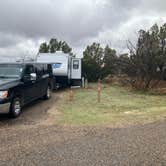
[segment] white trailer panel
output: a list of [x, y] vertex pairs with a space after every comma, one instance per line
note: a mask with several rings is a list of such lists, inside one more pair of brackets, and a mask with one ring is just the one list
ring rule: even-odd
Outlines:
[[81, 58], [76, 58], [72, 57], [68, 54], [66, 54], [61, 52], [57, 52], [55, 53], [41, 53], [37, 56], [36, 61], [39, 63], [48, 63], [52, 64], [53, 74], [55, 77], [56, 83], [60, 84], [75, 85], [79, 84], [80, 85], [82, 73]]
[[42, 53], [38, 55], [37, 60], [38, 63], [51, 63], [53, 68], [53, 74], [56, 76], [68, 76], [69, 69], [68, 68], [69, 59], [69, 55], [62, 53], [57, 53], [53, 54], [47, 53]]
[[82, 67], [81, 60], [80, 58], [74, 58], [73, 57], [72, 61], [71, 65], [72, 64], [71, 79], [81, 79], [82, 75], [81, 71]]

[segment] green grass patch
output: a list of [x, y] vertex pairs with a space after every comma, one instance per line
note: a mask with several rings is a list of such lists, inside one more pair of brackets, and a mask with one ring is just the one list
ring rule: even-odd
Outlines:
[[166, 118], [166, 96], [157, 94], [146, 93], [134, 91], [123, 87], [103, 85], [101, 96], [101, 103], [97, 103], [97, 84], [92, 84], [90, 89], [80, 89], [74, 90], [74, 97], [73, 101], [69, 101], [69, 91], [64, 91], [62, 99], [59, 100], [58, 105], [58, 111], [61, 112], [61, 116], [58, 118], [58, 122], [64, 124], [83, 125], [114, 124], [123, 124], [151, 122], [156, 120]]

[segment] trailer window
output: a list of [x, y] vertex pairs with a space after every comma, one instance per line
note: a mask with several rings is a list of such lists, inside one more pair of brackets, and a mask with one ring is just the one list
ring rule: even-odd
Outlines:
[[62, 64], [63, 63], [56, 63], [52, 65], [53, 69], [60, 68]]
[[73, 63], [73, 69], [79, 69], [79, 60], [74, 60]]

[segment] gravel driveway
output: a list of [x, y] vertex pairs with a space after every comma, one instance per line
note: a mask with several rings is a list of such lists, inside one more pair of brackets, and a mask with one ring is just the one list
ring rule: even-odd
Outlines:
[[13, 120], [7, 119], [6, 115], [0, 115], [0, 165], [15, 166], [28, 166], [35, 165], [44, 166], [48, 165], [57, 166], [112, 166], [129, 166], [127, 165], [136, 166], [134, 165], [141, 166], [143, 165], [148, 166], [166, 166], [166, 121], [152, 123], [140, 126], [131, 126], [123, 128], [97, 127], [81, 127], [61, 126], [54, 124], [54, 117], [56, 114], [56, 108], [55, 109], [55, 114], [50, 114], [48, 110], [53, 106], [56, 107], [55, 105], [57, 99], [59, 94], [54, 94], [53, 98], [49, 101], [44, 102], [42, 101], [37, 101], [31, 106], [26, 107], [20, 118]]

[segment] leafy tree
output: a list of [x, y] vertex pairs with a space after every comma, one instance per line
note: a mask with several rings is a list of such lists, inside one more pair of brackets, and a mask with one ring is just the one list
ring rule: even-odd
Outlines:
[[84, 57], [83, 60], [83, 72], [87, 77], [89, 80], [90, 81], [95, 81], [100, 78], [101, 78], [102, 73], [100, 72], [102, 72], [103, 58], [103, 49], [100, 45], [99, 43], [94, 43], [90, 46], [87, 46], [87, 47], [83, 53]]
[[64, 53], [71, 53], [72, 50], [66, 42], [62, 42], [60, 46], [62, 47], [60, 47]]
[[132, 71], [130, 69], [130, 58], [128, 54], [128, 53], [124, 54], [120, 54], [117, 61], [117, 65], [119, 69], [118, 70], [119, 73], [122, 74], [126, 74], [127, 72], [130, 73], [131, 76]]
[[[130, 63], [129, 65], [130, 69], [127, 73], [131, 76], [135, 76], [137, 78], [136, 83], [139, 79], [142, 84], [142, 88], [147, 89], [148, 89], [154, 86], [153, 83], [154, 80], [160, 80], [163, 72], [162, 69], [164, 65], [164, 51], [163, 46], [165, 49], [165, 44], [161, 44], [161, 41], [165, 41], [163, 31], [162, 27], [159, 31], [159, 27], [155, 24], [155, 25], [151, 27], [151, 29], [147, 31], [143, 30], [139, 30], [139, 36], [136, 48], [131, 45], [130, 43], [130, 53], [131, 51], [130, 59]], [[133, 70], [132, 71], [132, 72], [129, 71]], [[160, 37], [162, 36], [163, 38]]]
[[118, 63], [117, 64], [118, 58], [118, 57], [116, 53], [116, 50], [110, 48], [108, 45], [103, 49], [99, 43], [93, 43], [92, 45], [88, 46], [87, 47], [83, 54], [84, 55], [83, 62], [83, 71], [86, 75], [89, 80], [92, 81], [97, 81], [99, 78], [102, 79], [110, 74], [117, 74], [119, 70]]
[[55, 53], [56, 51], [60, 51], [60, 47], [59, 43], [57, 39], [52, 38], [49, 43], [49, 52], [51, 53]]
[[159, 37], [160, 41], [160, 53], [163, 57], [160, 63], [160, 70], [164, 71], [163, 72], [163, 79], [166, 80], [166, 22], [164, 25], [160, 27]]
[[159, 42], [160, 50], [160, 54], [162, 57], [163, 58], [161, 62], [160, 63], [160, 69], [162, 69], [166, 64], [165, 65], [166, 57], [166, 24], [164, 24], [164, 25], [160, 27], [159, 36]]
[[117, 62], [118, 58], [116, 54], [116, 50], [112, 49], [107, 45], [104, 50], [104, 56], [103, 60], [104, 66], [102, 70], [102, 74], [104, 78], [105, 77], [110, 74], [117, 74], [118, 70]]
[[57, 51], [64, 51], [62, 52], [72, 54], [72, 48], [64, 41], [58, 41], [57, 39], [53, 38], [49, 41], [49, 44], [45, 43], [47, 42], [41, 44], [39, 50], [40, 53], [55, 53]]
[[49, 51], [49, 44], [48, 46], [46, 42], [45, 42], [41, 44], [39, 50], [40, 53], [48, 53]]

